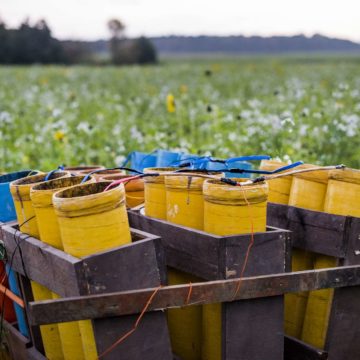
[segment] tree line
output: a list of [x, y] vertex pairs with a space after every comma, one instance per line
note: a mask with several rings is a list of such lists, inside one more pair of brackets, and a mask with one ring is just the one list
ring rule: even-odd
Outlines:
[[0, 21], [0, 64], [12, 64], [23, 65], [39, 63], [40, 64], [79, 64], [83, 63], [110, 64], [120, 65], [125, 64], [140, 64], [157, 63], [157, 57], [156, 51], [151, 41], [144, 37], [133, 39], [127, 39], [125, 36], [125, 27], [123, 23], [117, 19], [109, 20], [108, 27], [111, 33], [111, 37], [108, 48], [109, 56], [99, 59], [96, 54], [88, 43], [79, 41], [61, 41], [52, 36], [51, 30], [45, 20], [40, 20], [31, 25], [27, 19], [16, 29], [9, 29], [4, 22]]

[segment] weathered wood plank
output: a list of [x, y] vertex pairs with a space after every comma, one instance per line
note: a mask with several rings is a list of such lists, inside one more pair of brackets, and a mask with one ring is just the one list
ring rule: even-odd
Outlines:
[[[3, 227], [3, 238], [9, 259], [13, 257], [12, 268], [21, 275], [27, 276], [31, 279], [43, 285], [61, 296], [74, 296], [79, 295], [74, 285], [77, 281], [75, 267], [81, 263], [81, 259], [78, 259], [46, 244], [37, 239], [22, 233], [15, 228], [7, 225]], [[21, 250], [21, 255], [19, 250], [19, 246]]]
[[278, 226], [293, 232], [293, 246], [306, 250], [323, 254], [339, 258], [344, 258], [346, 249], [346, 242], [344, 238], [344, 234], [346, 223], [346, 217], [284, 205], [278, 204], [268, 204], [268, 224], [272, 226]]
[[[142, 231], [131, 229], [133, 243], [79, 259], [71, 256], [21, 232], [10, 226], [3, 226], [3, 233], [8, 254], [11, 259], [14, 254], [13, 267], [16, 271], [45, 286], [62, 297], [130, 290], [158, 286], [165, 283], [166, 277], [164, 254], [160, 238]], [[145, 315], [143, 320], [147, 327], [138, 329], [136, 337], [140, 343], [152, 336], [151, 351], [155, 358], [172, 359], [171, 348], [166, 322], [166, 316], [162, 311]], [[97, 334], [96, 343], [98, 349], [104, 349], [110, 338], [121, 337], [123, 328], [119, 326], [119, 322], [125, 326], [136, 323], [137, 315], [127, 316], [127, 322], [123, 322], [118, 318], [112, 318], [105, 321], [108, 331], [103, 331], [104, 320], [94, 319], [93, 324], [94, 330]], [[111, 355], [116, 358], [124, 358], [131, 352], [132, 357], [145, 358], [147, 349], [130, 347], [131, 341], [127, 341], [121, 348], [115, 348]], [[38, 326], [31, 326], [31, 333], [37, 349], [41, 349], [42, 344], [38, 341]], [[24, 278], [24, 286], [28, 288], [28, 295], [32, 297], [29, 281]], [[159, 333], [162, 326], [163, 336], [155, 338], [153, 334]], [[151, 323], [147, 320], [148, 316], [155, 320]], [[22, 258], [19, 250], [21, 248]]]
[[[164, 256], [160, 237], [132, 229], [132, 235], [133, 243], [118, 248], [112, 249], [83, 258], [82, 264], [83, 276], [78, 277], [82, 280], [78, 283], [80, 294], [100, 294], [108, 292], [132, 290], [147, 287], [155, 287], [165, 283], [166, 277]], [[105, 359], [150, 359], [172, 359], [171, 348], [165, 315], [162, 311], [145, 314], [139, 327], [129, 338], [107, 355]], [[137, 315], [121, 317], [114, 317], [103, 319], [93, 319], [93, 325], [98, 353], [100, 354], [133, 327], [137, 319]], [[162, 260], [162, 264], [157, 263]]]
[[272, 297], [237, 301], [225, 304], [225, 327], [223, 335], [223, 359], [230, 360], [283, 360], [283, 333], [282, 329], [283, 325], [283, 296], [276, 296]]
[[[241, 279], [241, 287], [236, 297], [234, 295], [239, 283], [239, 279], [222, 280], [192, 284], [191, 302], [187, 305], [225, 302], [236, 300], [251, 299], [265, 297], [276, 296], [291, 292], [309, 291], [327, 288], [334, 288], [360, 285], [360, 265], [314, 270], [280, 274], [251, 277]], [[146, 303], [155, 290], [154, 288], [100, 295], [94, 295], [36, 302], [30, 302], [29, 307], [29, 316], [31, 324], [42, 324], [96, 318], [134, 314], [141, 312]], [[164, 287], [160, 289], [149, 307], [149, 311], [176, 307], [187, 306], [186, 301], [189, 290], [189, 285], [177, 285]]]
[[[152, 312], [146, 314], [142, 319], [136, 331], [124, 341], [105, 357], [106, 360], [141, 360], [145, 359], [147, 360], [172, 359], [171, 347], [169, 341], [169, 337], [166, 318], [164, 312]], [[100, 355], [122, 336], [132, 329], [136, 320], [137, 316], [121, 316], [123, 317], [98, 319], [94, 322], [97, 326], [94, 326], [95, 336], [97, 340], [97, 348]]]
[[282, 229], [288, 229], [288, 205], [279, 204], [271, 203], [268, 202], [267, 209], [267, 225], [269, 226], [273, 226]]
[[[189, 272], [188, 267], [192, 267], [191, 271], [193, 275], [205, 278], [209, 280], [218, 278], [220, 240], [222, 237], [170, 223], [162, 220], [152, 218], [142, 215], [138, 212], [130, 211], [128, 213], [130, 225], [135, 228], [160, 236], [162, 239], [162, 243], [165, 249], [167, 265], [176, 268], [180, 270]], [[205, 273], [209, 270], [209, 274]]]
[[14, 325], [9, 323], [4, 319], [2, 324], [4, 327], [5, 331], [4, 331], [7, 344], [8, 345], [10, 354], [12, 359], [27, 360], [27, 353], [28, 349], [31, 345], [30, 340], [25, 337], [16, 329]]
[[[44, 349], [40, 330], [39, 326], [33, 325], [30, 324], [29, 317], [29, 313], [26, 308], [25, 315], [26, 317], [32, 343], [39, 351], [39, 352], [44, 353]], [[34, 300], [30, 282], [30, 280], [23, 276], [18, 274], [18, 281], [25, 303], [28, 304]]]
[[[271, 360], [283, 360], [283, 296], [237, 301], [223, 304], [223, 319], [222, 350], [224, 359], [242, 359], [263, 360], [264, 356]], [[267, 231], [254, 234], [253, 243], [244, 272], [244, 276], [256, 276], [281, 273], [285, 272], [286, 247], [290, 238], [290, 232], [280, 230], [268, 227]], [[239, 278], [243, 269], [247, 251], [251, 242], [251, 235], [245, 233], [244, 235], [230, 236], [222, 240], [224, 254], [222, 263], [223, 279]]]
[[[290, 232], [275, 230], [262, 233], [256, 233], [254, 237], [254, 241], [245, 271], [244, 276], [256, 276], [260, 275], [282, 273], [286, 271], [286, 254], [289, 250], [290, 244]], [[225, 247], [225, 274], [221, 277], [225, 279], [239, 277], [241, 273], [247, 250], [251, 239], [251, 235], [241, 235], [243, 236], [231, 237], [224, 239]]]
[[31, 347], [28, 351], [26, 360], [46, 360], [47, 358], [40, 353], [35, 347]]
[[[224, 278], [223, 268], [224, 254], [222, 253], [224, 246], [244, 246], [248, 244], [250, 239], [249, 235], [223, 236], [213, 235], [205, 232], [170, 223], [162, 220], [147, 217], [135, 211], [129, 211], [128, 213], [131, 226], [161, 236], [163, 245], [165, 249], [167, 265], [180, 270], [208, 280], [214, 280]], [[256, 247], [268, 239], [280, 236], [284, 231], [270, 227], [267, 232], [256, 234]]]
[[96, 256], [83, 257], [82, 267], [84, 276], [79, 285], [81, 295], [94, 294], [99, 294], [117, 291], [133, 290], [148, 287], [154, 287], [160, 285], [163, 277], [159, 270], [157, 263], [157, 257], [155, 243], [160, 243], [160, 237], [154, 237], [144, 240], [138, 240], [135, 247], [133, 243], [121, 247], [121, 251], [117, 248], [96, 254]]
[[326, 351], [315, 348], [310, 345], [290, 336], [285, 336], [284, 349], [284, 360], [328, 360], [328, 354]]
[[[329, 360], [343, 360], [360, 358], [360, 343], [358, 339], [360, 338], [360, 286], [335, 289], [334, 293], [332, 309], [330, 316], [329, 324], [325, 348], [329, 354]], [[344, 260], [344, 265], [360, 265], [360, 218], [348, 218], [348, 222], [346, 232], [346, 236], [349, 241], [346, 256]]]

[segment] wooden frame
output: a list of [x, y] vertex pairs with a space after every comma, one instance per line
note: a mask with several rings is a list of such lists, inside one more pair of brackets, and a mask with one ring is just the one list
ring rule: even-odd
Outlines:
[[[36, 281], [63, 297], [105, 293], [115, 291], [138, 289], [145, 287], [158, 286], [166, 282], [166, 276], [163, 251], [159, 237], [131, 228], [133, 243], [79, 259], [69, 255], [27, 235], [23, 234], [14, 226], [6, 225], [2, 227], [3, 237], [9, 258], [13, 257], [12, 268], [23, 277], [23, 292], [26, 303], [32, 300], [29, 279]], [[108, 355], [106, 359], [172, 359], [170, 343], [166, 320], [166, 316], [162, 311], [144, 315], [142, 326], [121, 346]], [[93, 324], [97, 348], [99, 353], [103, 352], [120, 336], [131, 328], [136, 320], [136, 316], [126, 316], [128, 317], [105, 319], [94, 319]], [[21, 248], [22, 258], [16, 247]]]
[[[148, 217], [136, 211], [128, 211], [129, 221], [132, 227], [155, 234], [160, 236], [165, 252], [167, 265], [171, 267], [191, 274], [206, 280], [223, 280], [240, 277], [246, 253], [252, 237], [248, 234], [231, 236], [217, 236], [201, 231], [174, 224], [161, 220]], [[244, 358], [250, 358], [254, 360], [283, 360], [283, 354], [284, 340], [282, 335], [283, 329], [283, 295], [271, 297], [222, 303], [222, 359], [239, 359], [239, 354], [243, 354]], [[250, 256], [243, 276], [253, 276], [284, 273], [289, 262], [287, 258], [291, 244], [290, 232], [269, 226], [266, 232], [255, 234]]]
[[[265, 275], [255, 274], [259, 269], [250, 267], [241, 282], [241, 288], [234, 301], [225, 305], [240, 304], [235, 308], [235, 313], [247, 307], [247, 303], [261, 301], [261, 307], [265, 308], [263, 300], [274, 299], [278, 309], [282, 293], [316, 290], [323, 288], [334, 288], [334, 298], [330, 318], [325, 350], [317, 349], [292, 337], [284, 337], [285, 360], [345, 360], [358, 358], [360, 353], [360, 344], [358, 340], [360, 333], [360, 239], [360, 219], [327, 214], [275, 204], [269, 204], [268, 209], [269, 224], [293, 231], [293, 246], [318, 253], [338, 257], [341, 266], [336, 268], [295, 272], [290, 272], [289, 262], [291, 253], [289, 232], [278, 230], [270, 227], [268, 232], [255, 237], [254, 253], [258, 263], [263, 246], [271, 257], [278, 259], [281, 240], [283, 244], [283, 267], [278, 272], [269, 272]], [[152, 232], [156, 231], [164, 237], [162, 241], [169, 265], [186, 271], [190, 268], [195, 275], [203, 277], [210, 277], [210, 282], [192, 284], [192, 292], [190, 304], [185, 303], [190, 289], [188, 284], [168, 287], [164, 287], [157, 292], [148, 310], [156, 312], [169, 307], [186, 306], [196, 303], [208, 303], [233, 300], [232, 295], [239, 282], [239, 270], [241, 266], [241, 255], [250, 240], [248, 235], [229, 237], [216, 237], [203, 232], [181, 227], [159, 220], [139, 217], [138, 213], [128, 212], [132, 226], [143, 227]], [[81, 296], [29, 304], [29, 320], [34, 324], [90, 318], [109, 319], [113, 316], [127, 317], [140, 312], [157, 287], [153, 286], [147, 289], [116, 292], [111, 294]], [[224, 354], [223, 359], [239, 359], [240, 351], [236, 356], [230, 352]], [[279, 322], [277, 311], [271, 319], [272, 324]], [[279, 359], [277, 352], [276, 357], [268, 353], [264, 359]], [[284, 237], [268, 241], [276, 233]], [[268, 264], [264, 264], [260, 267], [268, 271]], [[257, 354], [251, 353], [252, 359], [258, 359]], [[279, 342], [271, 345], [278, 348]], [[247, 347], [252, 347], [252, 343], [247, 343]], [[237, 255], [233, 258], [233, 249]], [[265, 348], [269, 344], [265, 341]], [[239, 327], [243, 330], [241, 322]]]
[[[140, 313], [151, 296], [156, 290], [156, 295], [151, 302], [147, 311], [157, 311], [172, 308], [191, 306], [193, 304], [206, 304], [271, 297], [301, 291], [309, 291], [327, 288], [355, 287], [360, 285], [360, 265], [316, 270], [310, 270], [277, 274], [212, 281], [191, 284], [191, 298], [188, 303], [189, 284], [166, 286], [159, 289], [155, 288], [117, 292], [100, 295], [90, 295], [29, 303], [29, 316], [31, 323], [36, 325], [88, 319], [94, 316], [98, 318], [105, 318], [111, 316], [120, 316]], [[240, 281], [241, 290], [234, 296]]]
[[[268, 203], [268, 224], [281, 227], [292, 231], [293, 237], [293, 246], [305, 250], [338, 258], [339, 266], [360, 265], [360, 218], [336, 215], [303, 209], [285, 205]], [[329, 360], [343, 360], [360, 358], [360, 342], [356, 340], [360, 338], [360, 286], [335, 288], [325, 345], [325, 351]], [[308, 359], [309, 349], [300, 341], [292, 338], [297, 354], [302, 348], [304, 351], [303, 358]], [[311, 359], [323, 359], [323, 351], [319, 349], [314, 349]], [[297, 360], [297, 356], [288, 358], [290, 360]], [[295, 353], [295, 351], [288, 351], [288, 353]]]
[[11, 324], [5, 320], [3, 320], [4, 331], [5, 333], [6, 342], [8, 346], [10, 355], [12, 359], [21, 360], [46, 360], [46, 358], [35, 348], [30, 340], [22, 335], [18, 330], [15, 324]]

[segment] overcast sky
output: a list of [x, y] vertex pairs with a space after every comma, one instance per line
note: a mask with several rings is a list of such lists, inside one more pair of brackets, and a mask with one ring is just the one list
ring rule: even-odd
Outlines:
[[215, 0], [181, 0], [177, 1], [165, 0], [0, 0], [0, 17], [10, 26], [16, 26], [27, 16], [33, 21], [43, 17], [47, 20], [55, 36], [64, 39], [91, 39], [105, 38], [109, 36], [106, 24], [110, 18], [119, 18], [126, 24], [128, 36], [148, 35], [146, 36], [175, 34], [192, 35], [205, 34], [224, 35], [235, 34], [254, 35], [291, 35], [301, 33], [308, 35], [319, 33], [331, 36], [346, 38], [360, 42], [360, 0]]

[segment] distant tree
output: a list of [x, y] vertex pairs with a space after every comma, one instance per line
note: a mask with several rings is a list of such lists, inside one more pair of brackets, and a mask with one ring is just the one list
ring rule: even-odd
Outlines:
[[1, 47], [0, 53], [5, 55], [0, 55], [0, 62], [5, 63], [23, 64], [42, 63], [56, 63], [63, 62], [63, 51], [61, 43], [52, 37], [50, 29], [45, 21], [43, 20], [38, 21], [34, 26], [31, 26], [27, 18], [20, 26], [18, 29], [13, 29], [7, 30], [4, 25], [0, 26]]
[[116, 65], [133, 64], [141, 64], [156, 63], [157, 57], [156, 51], [152, 43], [147, 38], [143, 37], [133, 40], [129, 40], [125, 38], [125, 25], [119, 20], [113, 19], [108, 22], [108, 27], [111, 34], [111, 38], [109, 43], [112, 63]]
[[111, 33], [113, 38], [115, 38], [119, 39], [124, 37], [125, 31], [125, 26], [120, 20], [116, 19], [112, 19], [108, 21], [108, 28]]
[[112, 19], [108, 21], [108, 28], [111, 34], [111, 36], [109, 44], [112, 61], [113, 64], [118, 64], [116, 65], [122, 64], [124, 60], [120, 58], [126, 55], [124, 53], [122, 56], [121, 52], [122, 52], [121, 48], [123, 45], [123, 40], [125, 36], [125, 26], [120, 20], [116, 19]]
[[91, 50], [86, 42], [76, 41], [63, 41], [62, 44], [63, 53], [64, 59], [64, 63], [69, 65], [73, 64], [88, 63], [92, 63], [92, 55]]
[[0, 63], [6, 63], [7, 61], [8, 54], [9, 48], [8, 50], [9, 44], [9, 34], [6, 28], [6, 26], [4, 22], [0, 19]]
[[136, 45], [137, 57], [137, 63], [142, 64], [149, 64], [156, 63], [157, 61], [157, 54], [156, 50], [154, 46], [150, 40], [144, 37], [140, 37], [140, 38], [135, 40]]

